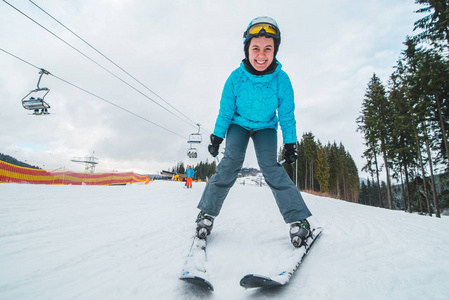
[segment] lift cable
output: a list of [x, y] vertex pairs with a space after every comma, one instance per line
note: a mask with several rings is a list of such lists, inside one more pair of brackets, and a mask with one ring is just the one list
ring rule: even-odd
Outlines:
[[195, 127], [197, 126], [196, 123], [192, 124], [187, 122], [186, 120], [182, 119], [177, 115], [150, 97], [131, 85], [110, 71], [81, 51], [76, 48], [54, 33], [36, 21], [18, 9], [9, 3], [5, 0], [2, 0], [6, 3], [24, 16], [33, 22], [37, 25], [42, 28], [55, 37], [83, 56], [104, 70], [122, 82], [130, 87], [162, 108], [176, 117], [187, 123], [192, 126]]
[[183, 139], [185, 139], [185, 137], [152, 121], [127, 109], [112, 102], [93, 93], [86, 90], [59, 77], [55, 75], [50, 73], [50, 75], [78, 89], [95, 97], [112, 105], [141, 119], [152, 124], [177, 136]]
[[[185, 137], [173, 131], [154, 122], [125, 108], [110, 101], [91, 92], [83, 88], [53, 74], [45, 70], [48, 73], [47, 75], [50, 75], [63, 82], [84, 92], [105, 102], [128, 113], [145, 121], [154, 125], [179, 137], [183, 139], [185, 139]], [[17, 59], [35, 68], [40, 70], [44, 70], [45, 69], [40, 68], [33, 64], [1, 48], [0, 49], [0, 50], [7, 54], [8, 54]]]
[[28, 1], [30, 2], [47, 15], [75, 36], [110, 62], [141, 85], [156, 96], [165, 103], [175, 110], [181, 115], [191, 122], [196, 125], [196, 123], [183, 113], [176, 108], [147, 86], [131, 74], [117, 64], [111, 59], [105, 55], [91, 44], [62, 23], [37, 4], [31, 0]]

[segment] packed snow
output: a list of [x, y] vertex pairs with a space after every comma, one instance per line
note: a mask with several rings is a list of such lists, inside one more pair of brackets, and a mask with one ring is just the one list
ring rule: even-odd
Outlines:
[[285, 255], [291, 250], [287, 226], [283, 221], [270, 190], [266, 185], [258, 186], [252, 179], [246, 179], [244, 185], [239, 181], [231, 190], [208, 240], [207, 253], [208, 257], [207, 270], [215, 292], [203, 292], [179, 279], [194, 233], [198, 202], [206, 183], [194, 183], [193, 189], [185, 189], [183, 183], [156, 181], [146, 185], [108, 186], [61, 186], [0, 184], [0, 299], [207, 299], [449, 299], [449, 221], [447, 217], [440, 219], [371, 207], [303, 193], [304, 198], [313, 215], [309, 220], [316, 226], [323, 226], [324, 232], [287, 286], [270, 290], [246, 289], [239, 286], [240, 279], [248, 273], [272, 274], [280, 269]]

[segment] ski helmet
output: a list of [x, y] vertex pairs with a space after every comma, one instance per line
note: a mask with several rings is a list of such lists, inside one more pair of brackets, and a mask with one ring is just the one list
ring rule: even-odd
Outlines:
[[273, 38], [274, 42], [275, 51], [273, 56], [276, 56], [279, 46], [281, 42], [281, 34], [278, 26], [276, 21], [269, 17], [265, 16], [261, 16], [252, 20], [249, 24], [246, 30], [243, 35], [243, 39], [245, 55], [248, 59], [248, 52], [250, 41], [254, 37], [258, 37], [262, 35], [268, 38]]

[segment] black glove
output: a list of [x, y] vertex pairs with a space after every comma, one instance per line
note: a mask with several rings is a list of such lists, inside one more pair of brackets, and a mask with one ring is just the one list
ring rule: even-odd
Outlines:
[[214, 157], [215, 157], [218, 155], [219, 145], [222, 143], [223, 139], [224, 138], [221, 138], [212, 134], [210, 137], [211, 142], [208, 147], [208, 150], [210, 154]]
[[297, 157], [297, 147], [296, 143], [289, 143], [284, 145], [285, 150], [284, 157], [285, 163], [290, 164], [294, 163], [296, 161]]

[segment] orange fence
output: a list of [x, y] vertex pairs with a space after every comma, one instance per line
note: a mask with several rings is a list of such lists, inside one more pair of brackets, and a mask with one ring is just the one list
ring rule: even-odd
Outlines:
[[146, 175], [140, 175], [133, 172], [117, 173], [119, 172], [103, 173], [79, 173], [67, 170], [63, 168], [52, 171], [47, 171], [39, 169], [26, 168], [0, 161], [0, 182], [11, 183], [38, 184], [53, 184], [76, 185], [121, 185], [129, 183], [148, 183], [150, 178]]

